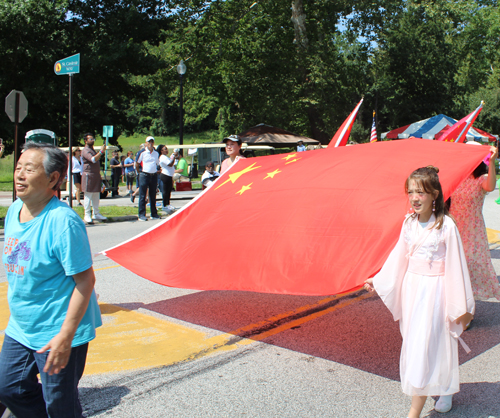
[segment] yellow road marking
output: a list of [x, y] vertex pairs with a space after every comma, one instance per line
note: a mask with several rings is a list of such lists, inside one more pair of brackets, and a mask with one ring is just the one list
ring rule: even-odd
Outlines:
[[115, 265], [111, 266], [105, 267], [94, 269], [94, 271], [98, 271], [114, 268], [121, 267], [121, 265]]
[[496, 244], [500, 244], [500, 231], [495, 230], [487, 228], [486, 228], [488, 243], [491, 245]]
[[[239, 328], [231, 332], [208, 338], [206, 333], [165, 320], [159, 319], [152, 316], [105, 303], [100, 304], [103, 321], [103, 326], [97, 329], [97, 338], [91, 342], [87, 359], [85, 374], [97, 374], [170, 365], [236, 349], [241, 346], [251, 344], [295, 327], [371, 296], [369, 293], [347, 299], [341, 300], [347, 293], [321, 299], [313, 304], [302, 306], [294, 310], [274, 316], [262, 321]], [[0, 283], [0, 330], [5, 330], [9, 316], [7, 297], [8, 283]], [[321, 310], [321, 306], [338, 299], [339, 303]], [[307, 315], [307, 311], [316, 309], [313, 313]], [[0, 344], [4, 336], [0, 334]], [[292, 319], [302, 314], [305, 316]]]

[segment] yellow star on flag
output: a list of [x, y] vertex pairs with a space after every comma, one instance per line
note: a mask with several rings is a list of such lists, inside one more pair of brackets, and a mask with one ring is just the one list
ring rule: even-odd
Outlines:
[[216, 188], [217, 189], [221, 187], [230, 181], [234, 184], [238, 178], [242, 176], [244, 174], [261, 167], [261, 166], [254, 167], [256, 163], [253, 163], [253, 164], [238, 172], [237, 173], [229, 174], [229, 179], [228, 179], [223, 183]]
[[245, 191], [252, 189], [251, 188], [250, 186], [254, 183], [251, 183], [248, 185], [241, 186], [243, 187], [237, 192], [235, 193], [238, 194], [238, 192], [241, 196]]
[[274, 178], [275, 175], [279, 173], [280, 173], [282, 172], [278, 169], [276, 169], [276, 170], [270, 173], [267, 173], [267, 175], [264, 179], [270, 178]]
[[285, 163], [285, 165], [291, 163], [295, 162], [301, 159], [302, 158], [295, 158], [294, 160], [288, 161]]
[[294, 154], [290, 154], [282, 158], [283, 159], [287, 160], [288, 161], [289, 159], [293, 158], [297, 155], [295, 152]]

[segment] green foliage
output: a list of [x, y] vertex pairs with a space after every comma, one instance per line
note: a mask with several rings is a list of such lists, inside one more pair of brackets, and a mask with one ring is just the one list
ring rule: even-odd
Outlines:
[[[74, 139], [78, 141], [86, 130], [100, 133], [103, 125], [113, 125], [116, 133], [111, 143], [116, 143], [118, 136], [129, 137], [134, 133], [162, 137], [176, 136], [179, 131], [180, 79], [175, 68], [182, 58], [188, 70], [182, 79], [184, 88], [184, 130], [186, 134], [210, 131], [214, 141], [264, 122], [327, 143], [364, 94], [365, 99], [352, 134], [361, 143], [369, 136], [372, 110], [377, 110], [379, 133], [443, 112], [457, 118], [463, 117], [485, 99], [486, 104], [476, 124], [486, 130], [500, 133], [500, 116], [498, 112], [500, 51], [500, 14], [496, 0], [403, 0], [317, 0], [310, 2], [302, 0], [182, 0], [174, 2], [155, 0], [0, 0], [0, 93], [4, 98], [12, 89], [23, 90], [29, 102], [29, 114], [20, 127], [21, 139], [27, 130], [41, 128], [53, 130], [66, 144], [68, 128], [68, 76], [55, 76], [53, 69], [55, 61], [76, 53], [81, 53], [81, 73], [74, 76]], [[12, 151], [13, 125], [5, 116], [0, 122], [0, 136], [6, 140], [8, 154]]]

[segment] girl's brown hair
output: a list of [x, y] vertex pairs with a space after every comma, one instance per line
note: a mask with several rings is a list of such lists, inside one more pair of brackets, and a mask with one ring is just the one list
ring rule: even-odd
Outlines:
[[[444, 197], [438, 175], [439, 170], [437, 167], [427, 166], [418, 169], [412, 172], [405, 182], [405, 193], [408, 194], [409, 182], [412, 180], [427, 193], [432, 195], [438, 190], [438, 195], [434, 202], [435, 202], [434, 213], [436, 220], [435, 224], [432, 228], [441, 229], [443, 225], [445, 215], [448, 215], [448, 211], [445, 206], [444, 201]], [[410, 217], [414, 218], [418, 215], [415, 213]]]

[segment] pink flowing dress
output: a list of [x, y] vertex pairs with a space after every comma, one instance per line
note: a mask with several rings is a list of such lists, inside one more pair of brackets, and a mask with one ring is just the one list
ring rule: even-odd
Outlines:
[[432, 215], [427, 225], [421, 224], [415, 216], [409, 217], [403, 225], [399, 240], [380, 271], [373, 279], [374, 288], [392, 314], [395, 321], [399, 321], [400, 329], [403, 340], [400, 358], [400, 378], [403, 392], [411, 396], [433, 396], [450, 395], [459, 391], [458, 339], [463, 331], [462, 326], [455, 320], [467, 312], [474, 314], [475, 306], [465, 256], [457, 228], [452, 219], [446, 216], [441, 229], [432, 228], [436, 218]]
[[481, 186], [486, 176], [482, 176], [475, 178], [471, 175], [460, 184], [451, 197], [451, 204], [450, 213], [454, 218], [459, 230], [463, 245], [471, 280], [472, 288], [476, 299], [481, 300], [492, 298], [500, 299], [500, 286], [496, 273], [492, 264], [488, 243], [484, 219], [482, 213], [484, 200], [487, 193]]

